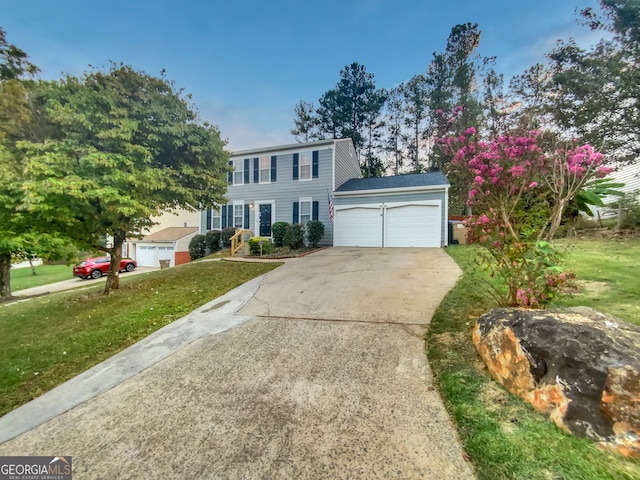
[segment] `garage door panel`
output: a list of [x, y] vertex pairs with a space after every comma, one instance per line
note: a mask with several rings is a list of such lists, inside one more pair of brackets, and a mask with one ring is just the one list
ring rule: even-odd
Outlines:
[[334, 230], [334, 246], [381, 247], [382, 225], [379, 208], [350, 208], [352, 209], [337, 210], [335, 215]]
[[136, 249], [136, 260], [139, 266], [154, 266], [155, 256], [155, 251], [154, 247], [150, 246], [144, 246], [138, 245]]
[[386, 219], [387, 223], [386, 240], [385, 246], [392, 247], [441, 247], [440, 212], [440, 208], [436, 206], [424, 205], [407, 205], [387, 209], [387, 214]]

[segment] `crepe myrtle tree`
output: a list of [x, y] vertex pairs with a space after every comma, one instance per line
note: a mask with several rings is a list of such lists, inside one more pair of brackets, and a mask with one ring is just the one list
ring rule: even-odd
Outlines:
[[481, 259], [492, 275], [501, 279], [506, 291], [495, 289], [496, 299], [503, 305], [531, 308], [546, 307], [560, 294], [574, 275], [560, 268], [560, 256], [550, 243], [559, 226], [564, 210], [590, 179], [605, 177], [612, 169], [602, 166], [603, 156], [589, 145], [580, 145], [572, 142], [550, 151], [542, 148], [538, 142], [541, 132], [534, 131], [518, 134], [505, 134], [489, 140], [479, 139], [475, 127], [469, 127], [463, 134], [441, 140], [441, 144], [455, 153], [452, 162], [458, 176], [468, 186], [468, 203], [472, 212], [465, 224], [473, 241], [483, 247]]
[[[192, 209], [194, 205], [204, 207], [223, 203], [228, 169], [228, 153], [216, 127], [200, 121], [187, 96], [163, 75], [155, 77], [121, 64], [113, 64], [106, 71], [92, 70], [80, 78], [69, 76], [50, 84], [46, 98], [49, 137], [43, 142], [27, 142], [23, 143], [28, 179], [25, 185], [30, 212], [55, 218], [60, 229], [79, 244], [90, 246], [107, 253], [112, 257], [104, 294], [119, 287], [119, 271], [123, 242], [152, 224], [151, 217], [177, 207]], [[109, 235], [113, 242], [106, 246], [99, 241]]]

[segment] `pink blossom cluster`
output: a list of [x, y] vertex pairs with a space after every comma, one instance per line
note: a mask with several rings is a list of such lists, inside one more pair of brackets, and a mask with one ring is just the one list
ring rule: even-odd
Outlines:
[[572, 150], [568, 150], [564, 156], [562, 151], [558, 151], [560, 159], [566, 155], [566, 165], [569, 172], [579, 178], [582, 178], [586, 173], [596, 171], [596, 177], [601, 178], [605, 176], [613, 170], [609, 167], [601, 166], [604, 158], [603, 154], [594, 150], [591, 145], [587, 144], [582, 146], [579, 146]]
[[470, 137], [476, 134], [476, 128], [470, 127], [464, 132], [469, 138], [462, 135], [445, 139], [444, 143], [453, 150], [457, 149], [452, 163], [465, 171], [470, 178], [470, 189], [467, 203], [472, 205], [495, 192], [506, 189], [512, 194], [522, 188], [531, 190], [539, 185], [533, 178], [543, 166], [544, 158], [536, 142], [539, 131], [531, 131], [528, 136], [501, 136], [492, 142], [479, 141], [475, 142]]

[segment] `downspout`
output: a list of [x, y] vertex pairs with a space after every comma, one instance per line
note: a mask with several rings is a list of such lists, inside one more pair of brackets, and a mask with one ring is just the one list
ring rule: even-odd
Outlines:
[[449, 241], [448, 234], [449, 231], [448, 226], [448, 195], [449, 187], [445, 185], [445, 201], [444, 205], [445, 217], [444, 230], [445, 234], [443, 242], [445, 247], [449, 245]]

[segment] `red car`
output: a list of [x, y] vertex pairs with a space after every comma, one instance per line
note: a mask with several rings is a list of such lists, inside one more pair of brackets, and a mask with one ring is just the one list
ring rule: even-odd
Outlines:
[[[79, 264], [73, 267], [73, 275], [83, 279], [92, 278], [96, 279], [101, 277], [104, 274], [108, 273], [110, 262], [110, 257], [98, 257], [96, 258], [90, 258], [83, 261]], [[120, 271], [132, 272], [137, 266], [137, 264], [135, 260], [128, 258], [122, 258], [120, 265]]]

